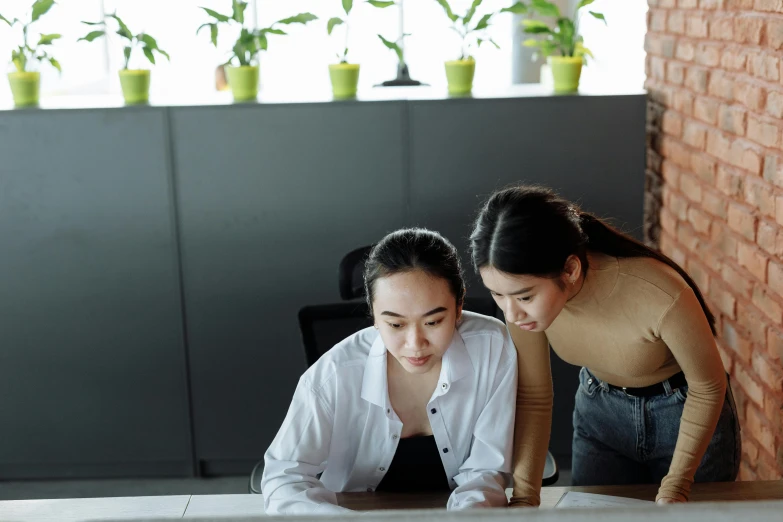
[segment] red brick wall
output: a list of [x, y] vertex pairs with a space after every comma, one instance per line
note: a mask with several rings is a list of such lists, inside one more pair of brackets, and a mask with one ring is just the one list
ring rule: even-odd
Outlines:
[[649, 0], [647, 51], [647, 87], [650, 98], [648, 114], [648, 214], [658, 218], [659, 228], [648, 222], [648, 240], [658, 243], [662, 251], [686, 268], [704, 292], [718, 319], [719, 345], [724, 364], [731, 375], [743, 431], [743, 455], [740, 479], [780, 479], [783, 475], [783, 199], [783, 0]]

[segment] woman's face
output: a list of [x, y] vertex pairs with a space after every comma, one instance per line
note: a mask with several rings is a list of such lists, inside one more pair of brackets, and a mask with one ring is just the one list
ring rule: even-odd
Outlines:
[[408, 373], [423, 374], [440, 367], [440, 361], [451, 343], [461, 311], [456, 304], [456, 299], [445, 279], [432, 276], [420, 270], [415, 270], [381, 277], [375, 281], [373, 295], [373, 315], [375, 324], [388, 351]]
[[568, 300], [576, 294], [581, 286], [580, 282], [581, 265], [575, 256], [571, 256], [566, 264], [566, 268], [559, 278], [547, 278], [529, 275], [519, 275], [502, 272], [490, 266], [483, 267], [479, 270], [484, 286], [488, 289], [505, 316], [506, 322], [518, 325], [522, 330], [540, 332], [545, 331], [554, 321], [560, 313]]

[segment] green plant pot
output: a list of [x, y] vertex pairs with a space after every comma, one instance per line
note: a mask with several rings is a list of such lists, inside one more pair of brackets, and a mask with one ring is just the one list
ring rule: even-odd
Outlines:
[[329, 71], [333, 93], [334, 98], [351, 98], [356, 96], [360, 69], [360, 64], [339, 63], [341, 64], [333, 64], [329, 65]]
[[125, 69], [119, 71], [119, 75], [123, 96], [126, 104], [136, 104], [147, 103], [149, 99], [150, 81], [150, 70], [133, 70]]
[[457, 95], [470, 93], [472, 89], [476, 62], [472, 59], [466, 60], [455, 60], [445, 62], [445, 66], [448, 85], [448, 90], [449, 94]]
[[233, 94], [234, 101], [245, 101], [257, 99], [259, 88], [259, 66], [238, 66], [240, 67], [227, 66], [226, 69], [228, 78], [228, 82]]
[[40, 72], [13, 72], [8, 74], [9, 81], [15, 105], [16, 107], [34, 106], [38, 104], [40, 92]]
[[583, 62], [583, 57], [578, 57], [549, 56], [547, 60], [551, 70], [553, 79], [555, 92], [562, 93], [569, 93], [578, 91]]

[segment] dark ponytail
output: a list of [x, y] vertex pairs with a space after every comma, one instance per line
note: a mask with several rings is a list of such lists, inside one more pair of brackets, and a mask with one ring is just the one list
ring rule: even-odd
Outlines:
[[491, 266], [503, 272], [555, 278], [561, 274], [568, 256], [575, 255], [580, 258], [585, 274], [588, 270], [587, 251], [592, 250], [616, 257], [650, 257], [668, 265], [676, 271], [693, 290], [715, 335], [715, 320], [695, 282], [681, 267], [667, 256], [620, 232], [592, 214], [582, 211], [574, 204], [558, 196], [551, 189], [535, 186], [520, 186], [504, 189], [493, 194], [480, 210], [470, 240], [472, 263], [476, 271], [485, 266]]

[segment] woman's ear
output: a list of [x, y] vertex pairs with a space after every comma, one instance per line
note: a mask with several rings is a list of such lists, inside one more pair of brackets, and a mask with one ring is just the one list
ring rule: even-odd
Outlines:
[[570, 255], [567, 259], [565, 264], [563, 273], [565, 281], [568, 285], [572, 286], [578, 281], [582, 274], [582, 263], [578, 256], [574, 255]]

